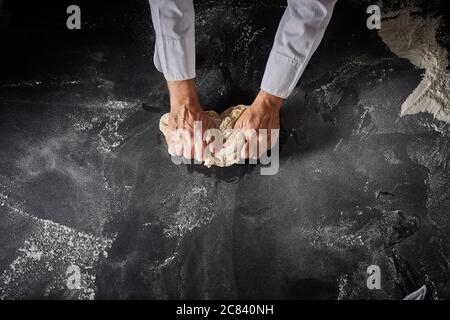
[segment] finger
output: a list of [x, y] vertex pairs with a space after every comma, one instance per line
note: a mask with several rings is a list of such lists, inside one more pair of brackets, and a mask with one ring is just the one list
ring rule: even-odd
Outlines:
[[267, 139], [260, 139], [258, 145], [258, 159], [262, 157], [267, 151], [268, 150], [267, 146], [268, 144]]
[[187, 159], [192, 159], [193, 157], [193, 152], [194, 148], [192, 147], [190, 148], [188, 144], [184, 144], [183, 146], [182, 153], [184, 158]]
[[260, 133], [258, 137], [258, 158], [261, 158], [263, 154], [264, 154], [267, 152], [268, 148], [268, 140], [270, 139], [267, 135], [267, 131], [263, 130], [260, 130]]
[[176, 156], [175, 145], [176, 144], [169, 144], [168, 147], [168, 153], [172, 156]]
[[240, 153], [241, 159], [248, 159], [249, 157], [249, 143], [247, 142], [246, 141], [242, 148]]
[[193, 153], [195, 160], [200, 161], [204, 161], [203, 152], [204, 148], [204, 144], [201, 140], [199, 141], [195, 141], [193, 149]]
[[183, 129], [178, 128], [178, 129], [171, 130], [168, 139], [168, 143], [173, 144], [182, 143], [184, 136], [185, 130]]
[[257, 158], [258, 138], [256, 131], [252, 129], [247, 129], [249, 130], [245, 130], [245, 138], [248, 146], [248, 150], [247, 152], [248, 158], [255, 159]]
[[186, 159], [192, 159], [193, 157], [193, 152], [192, 154], [193, 148], [193, 132], [185, 131], [184, 135], [183, 136], [183, 157]]
[[275, 147], [275, 146], [278, 142], [279, 138], [279, 133], [280, 135], [279, 129], [271, 129], [273, 130], [269, 130], [269, 137], [268, 146], [270, 146], [269, 149], [271, 149]]
[[186, 132], [184, 136], [183, 147], [183, 156], [187, 159], [192, 159], [194, 158], [195, 150], [195, 143], [197, 139], [195, 138], [196, 134], [195, 130], [194, 132]]
[[182, 144], [180, 143], [173, 143], [169, 145], [168, 150], [169, 154], [172, 156], [181, 157], [182, 155]]
[[169, 146], [175, 143], [176, 141], [175, 136], [175, 132], [173, 131], [168, 131], [168, 133], [166, 137], [166, 142], [168, 145]]
[[183, 154], [183, 145], [182, 141], [177, 141], [179, 142], [174, 143], [174, 148], [176, 157], [177, 156], [182, 156]]
[[249, 147], [248, 148], [248, 155], [250, 159], [257, 159], [258, 140], [257, 137], [255, 137], [251, 136], [250, 138], [249, 136], [248, 143]]

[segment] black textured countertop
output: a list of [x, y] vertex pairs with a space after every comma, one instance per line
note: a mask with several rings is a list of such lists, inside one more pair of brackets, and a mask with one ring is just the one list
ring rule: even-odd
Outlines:
[[[332, 21], [322, 42], [291, 97], [287, 100], [280, 115], [283, 129], [279, 174], [271, 176], [260, 176], [259, 165], [212, 168], [172, 164], [158, 128], [159, 117], [168, 110], [168, 99], [163, 78], [153, 67], [153, 33], [148, 2], [79, 1], [83, 24], [81, 31], [68, 31], [65, 27], [67, 1], [51, 2], [0, 1], [0, 33], [1, 39], [0, 66], [0, 298], [137, 298], [166, 299], [179, 298], [400, 299], [426, 283], [429, 289], [428, 298], [449, 298], [450, 220], [450, 127], [427, 114], [400, 117], [400, 106], [421, 80], [422, 71], [390, 52], [375, 31], [365, 28], [367, 1], [338, 1]], [[197, 56], [197, 80], [202, 105], [220, 111], [238, 103], [250, 104], [258, 88], [285, 1], [211, 1], [196, 2]], [[381, 7], [390, 11], [406, 5], [415, 5], [422, 14], [440, 14], [440, 1], [397, 1]], [[379, 265], [382, 276], [382, 290], [367, 290], [367, 266]], [[82, 275], [81, 290], [67, 289], [67, 267], [78, 266]], [[448, 16], [438, 34], [441, 45], [448, 47]]]

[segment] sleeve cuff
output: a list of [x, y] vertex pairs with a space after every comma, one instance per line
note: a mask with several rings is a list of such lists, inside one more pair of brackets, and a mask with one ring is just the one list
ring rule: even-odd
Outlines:
[[270, 54], [261, 84], [261, 89], [280, 98], [285, 99], [291, 94], [295, 87], [297, 78], [304, 68], [305, 64], [298, 60], [291, 58], [272, 50]]
[[162, 39], [157, 37], [155, 46], [154, 63], [158, 71], [162, 72], [167, 81], [175, 81], [192, 79], [196, 77], [195, 66], [195, 38], [177, 39]]

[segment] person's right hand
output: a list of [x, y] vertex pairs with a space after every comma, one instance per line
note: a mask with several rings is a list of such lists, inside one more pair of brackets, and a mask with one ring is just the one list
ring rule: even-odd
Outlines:
[[[170, 111], [166, 139], [168, 146], [168, 152], [173, 156], [182, 156], [187, 159], [192, 159], [194, 158], [199, 161], [204, 161], [203, 157], [205, 149], [208, 145], [203, 140], [204, 132], [209, 129], [214, 128], [214, 124], [205, 113], [199, 105], [192, 104], [194, 105], [185, 105], [174, 108]], [[195, 121], [200, 121], [202, 131], [194, 132], [194, 125]]]
[[[204, 132], [207, 130], [215, 127], [215, 125], [202, 109], [199, 103], [195, 87], [194, 80], [184, 80], [182, 81], [169, 81], [168, 84], [170, 96], [170, 102], [171, 106], [170, 111], [166, 139], [168, 146], [168, 152], [173, 156], [181, 156], [187, 159], [195, 159], [199, 161], [205, 161], [203, 159], [207, 145], [203, 140]], [[195, 132], [194, 124], [197, 120], [202, 124], [201, 131]]]

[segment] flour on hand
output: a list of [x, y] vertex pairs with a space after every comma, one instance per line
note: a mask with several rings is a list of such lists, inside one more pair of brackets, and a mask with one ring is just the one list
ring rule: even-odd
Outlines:
[[[237, 163], [240, 161], [240, 152], [246, 140], [242, 134], [233, 134], [233, 127], [236, 122], [248, 107], [244, 105], [239, 105], [227, 109], [222, 113], [220, 115], [214, 111], [205, 111], [207, 115], [216, 125], [219, 129], [222, 135], [223, 141], [228, 141], [227, 145], [214, 154], [210, 154], [204, 161], [204, 165], [208, 167], [214, 166], [227, 167]], [[169, 116], [168, 112], [161, 117], [159, 126], [162, 133], [166, 136], [167, 135], [167, 131]]]

